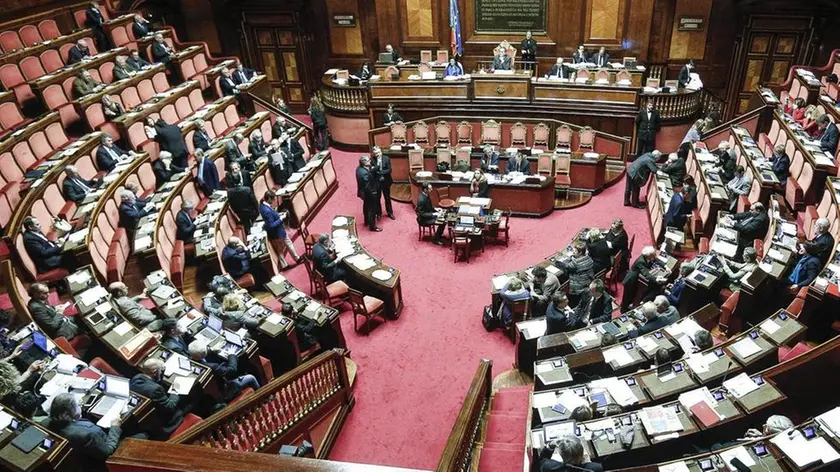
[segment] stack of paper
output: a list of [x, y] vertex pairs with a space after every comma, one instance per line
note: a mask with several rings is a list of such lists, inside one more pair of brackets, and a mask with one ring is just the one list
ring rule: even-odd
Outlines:
[[625, 407], [637, 403], [638, 399], [626, 382], [622, 380], [613, 378], [606, 384], [607, 390], [612, 398], [620, 405]]
[[670, 407], [656, 406], [655, 407], [643, 408], [639, 416], [646, 431], [651, 436], [655, 436], [668, 433], [681, 431], [684, 429], [674, 409]]
[[840, 459], [840, 454], [826, 441], [824, 437], [816, 437], [809, 440], [804, 437], [800, 431], [796, 430], [782, 432], [770, 440], [791, 460], [800, 468], [803, 468], [810, 464], [820, 461], [826, 464], [835, 460]]
[[603, 355], [605, 362], [609, 363], [613, 362], [622, 367], [631, 364], [634, 360], [623, 346], [618, 346], [603, 351]]
[[636, 345], [641, 349], [648, 355], [655, 353], [658, 348], [658, 344], [654, 340], [647, 336], [643, 336], [636, 339]]
[[749, 393], [759, 388], [751, 378], [745, 373], [741, 373], [735, 377], [725, 381], [723, 385], [727, 390], [731, 394], [737, 398], [740, 398]]
[[779, 330], [780, 326], [772, 319], [768, 319], [763, 322], [760, 325], [761, 330], [768, 334], [772, 334]]
[[737, 354], [743, 358], [747, 358], [753, 355], [762, 351], [761, 347], [756, 344], [753, 339], [747, 336], [735, 343], [731, 347]]
[[827, 432], [830, 435], [837, 437], [840, 433], [840, 407], [837, 407], [816, 417], [816, 420], [823, 426], [823, 430]]

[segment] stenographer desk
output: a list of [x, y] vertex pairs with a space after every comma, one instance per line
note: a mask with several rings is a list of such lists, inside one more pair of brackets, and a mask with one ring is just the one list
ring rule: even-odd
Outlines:
[[[537, 183], [520, 183], [516, 184], [500, 182], [495, 182], [489, 185], [489, 197], [493, 202], [493, 209], [500, 209], [504, 211], [511, 211], [513, 215], [540, 217], [550, 214], [554, 209], [555, 181], [554, 177], [548, 177]], [[470, 182], [465, 180], [446, 180], [441, 178], [441, 174], [435, 173], [430, 177], [426, 178], [411, 177], [411, 185], [412, 203], [416, 205], [423, 184], [431, 184], [435, 189], [442, 188], [449, 188], [449, 197], [455, 200], [463, 196], [470, 196]]]

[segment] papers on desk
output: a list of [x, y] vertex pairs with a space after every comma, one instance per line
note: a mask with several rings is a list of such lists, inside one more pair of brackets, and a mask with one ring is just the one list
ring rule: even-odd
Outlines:
[[493, 278], [492, 281], [494, 289], [498, 291], [503, 289], [511, 279], [508, 275], [500, 275]]
[[67, 280], [70, 284], [81, 285], [85, 284], [91, 280], [91, 273], [87, 270], [83, 270], [72, 274], [67, 277]]
[[655, 353], [658, 348], [658, 344], [650, 337], [646, 336], [643, 336], [636, 339], [636, 345], [641, 349], [648, 355]]
[[713, 353], [709, 353], [705, 354], [691, 354], [686, 360], [693, 373], [704, 373], [709, 371], [709, 366], [719, 358]]
[[123, 322], [116, 326], [113, 330], [113, 332], [117, 334], [118, 336], [122, 336], [126, 334], [131, 331], [132, 327], [130, 323], [126, 321], [123, 321]]
[[731, 394], [737, 398], [740, 398], [753, 391], [759, 388], [751, 378], [745, 373], [741, 373], [735, 377], [725, 381], [723, 385], [727, 390]]
[[467, 205], [460, 205], [458, 209], [458, 214], [471, 215], [479, 215], [481, 208], [477, 206]]
[[518, 323], [516, 326], [524, 332], [527, 339], [532, 339], [537, 338], [544, 335], [547, 329], [547, 324], [545, 319], [538, 319]]
[[143, 250], [152, 246], [152, 240], [151, 236], [144, 236], [136, 239], [135, 242], [135, 250]]
[[165, 376], [169, 376], [174, 374], [184, 376], [188, 376], [190, 373], [190, 369], [185, 369], [180, 366], [182, 358], [185, 362], [186, 360], [185, 365], [189, 364], [189, 360], [184, 356], [180, 354], [174, 353], [165, 361], [164, 366], [165, 367], [164, 374]]
[[86, 306], [90, 306], [100, 299], [104, 298], [108, 296], [108, 291], [103, 287], [98, 285], [83, 292], [78, 296], [82, 304]]
[[738, 458], [746, 467], [752, 467], [756, 465], [756, 463], [744, 446], [739, 446], [719, 452], [721, 459], [727, 464], [731, 466], [730, 470], [735, 470], [734, 466], [731, 465], [733, 459]]
[[72, 233], [68, 236], [68, 240], [76, 244], [83, 242], [89, 233], [89, 229], [86, 227]]
[[567, 389], [559, 396], [553, 404], [548, 406], [561, 405], [567, 409], [570, 414], [576, 408], [582, 406], [588, 406], [586, 400], [574, 393], [571, 389]]
[[823, 427], [823, 431], [834, 437], [840, 436], [840, 407], [837, 407], [829, 411], [816, 417], [816, 419]]
[[4, 411], [2, 407], [0, 407], [0, 430], [3, 430], [10, 425], [13, 418], [10, 414]]
[[715, 231], [715, 233], [724, 238], [728, 240], [737, 240], [737, 233], [731, 229], [718, 226]]
[[588, 329], [580, 331], [571, 337], [570, 339], [573, 345], [577, 347], [581, 347], [591, 342], [597, 341], [599, 337], [595, 333]]
[[727, 257], [728, 258], [734, 258], [737, 251], [737, 246], [728, 242], [720, 240], [716, 240], [712, 245], [711, 250]]
[[148, 275], [146, 279], [147, 283], [151, 286], [156, 286], [166, 278], [166, 274], [163, 270], [159, 270], [153, 272]]
[[392, 273], [386, 270], [383, 270], [379, 269], [381, 270], [376, 270], [372, 272], [371, 276], [381, 281], [385, 281], [389, 280], [392, 276]]
[[760, 325], [761, 330], [768, 334], [772, 334], [778, 331], [781, 327], [775, 321], [771, 319], [767, 319], [762, 323]]
[[566, 422], [556, 423], [545, 426], [544, 430], [545, 434], [545, 440], [546, 442], [554, 440], [564, 436], [570, 435], [574, 435], [575, 423], [574, 421], [568, 421]]
[[347, 217], [340, 216], [339, 217], [335, 217], [332, 221], [332, 226], [346, 226], [348, 223]]
[[753, 339], [747, 336], [742, 339], [731, 346], [731, 349], [735, 351], [737, 354], [743, 358], [747, 358], [762, 351], [761, 347], [756, 344]]
[[334, 229], [332, 233], [332, 238], [335, 239], [347, 239], [349, 235], [349, 234], [348, 230], [344, 229]]
[[127, 399], [116, 399], [106, 413], [97, 421], [96, 425], [102, 428], [110, 428], [115, 419], [119, 418], [122, 412], [127, 406]]
[[175, 376], [172, 381], [172, 383], [167, 393], [174, 393], [180, 395], [185, 395], [189, 394], [196, 380], [196, 377], [191, 377]]
[[661, 472], [691, 472], [687, 465], [685, 461], [681, 461], [673, 463], [659, 466], [658, 471]]
[[168, 285], [162, 285], [153, 291], [151, 295], [158, 298], [165, 299], [169, 298], [175, 292], [175, 288]]
[[620, 345], [603, 351], [603, 356], [606, 363], [614, 363], [621, 367], [628, 365], [633, 363], [633, 359], [626, 349], [623, 345]]
[[358, 269], [363, 271], [371, 268], [376, 266], [376, 261], [366, 254], [360, 253], [344, 259], [344, 261], [352, 265]]
[[826, 153], [822, 152], [813, 153], [814, 158], [817, 165], [828, 166], [834, 166], [834, 161], [832, 157]]
[[281, 314], [275, 313], [273, 313], [267, 317], [266, 318], [266, 322], [276, 325], [280, 325], [282, 323], [283, 317]]
[[784, 431], [772, 438], [771, 442], [777, 446], [780, 450], [800, 468], [803, 468], [810, 464], [820, 461], [827, 463], [840, 459], [840, 454], [826, 441], [824, 437], [815, 437], [809, 440], [805, 438], [799, 430]]
[[616, 403], [624, 407], [626, 407], [637, 403], [638, 399], [626, 382], [616, 378], [612, 378], [610, 379], [606, 379], [605, 386], [610, 395]]
[[655, 406], [656, 407], [643, 408], [639, 415], [643, 425], [648, 435], [655, 436], [668, 433], [681, 431], [684, 429], [679, 419], [675, 410], [671, 407]]
[[[703, 387], [691, 391], [680, 394], [678, 398], [679, 402], [687, 409], [690, 409], [696, 405], [702, 403], [707, 404], [710, 408], [714, 409], [718, 404], [707, 387]], [[721, 416], [715, 411], [716, 415]]]
[[537, 392], [532, 394], [531, 403], [532, 408], [546, 408], [554, 406], [557, 402], [556, 394], [552, 390], [547, 392]]
[[67, 354], [59, 354], [56, 358], [57, 364], [55, 368], [59, 373], [71, 375], [75, 374], [78, 367], [86, 367], [87, 365], [85, 362], [71, 355]]

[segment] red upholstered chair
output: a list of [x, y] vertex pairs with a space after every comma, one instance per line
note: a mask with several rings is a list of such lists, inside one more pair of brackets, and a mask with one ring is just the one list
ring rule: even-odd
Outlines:
[[273, 368], [270, 360], [262, 356], [259, 356], [260, 363], [266, 382], [270, 382], [274, 377]]
[[[153, 83], [150, 79], [144, 79], [138, 83], [136, 87], [132, 87], [135, 91], [136, 95], [139, 99], [138, 102], [143, 102], [151, 100], [156, 94]], [[128, 106], [124, 104], [128, 110]]]
[[38, 57], [33, 56], [29, 56], [24, 58], [19, 62], [19, 66], [22, 73], [27, 80], [30, 81], [34, 80], [46, 74], [46, 73]]
[[412, 126], [413, 142], [417, 144], [426, 145], [429, 143], [429, 125], [422, 121], [419, 121]]
[[511, 133], [511, 141], [510, 145], [513, 147], [522, 147], [526, 146], [527, 138], [527, 128], [522, 122], [517, 122], [511, 126], [510, 135]]
[[461, 121], [457, 126], [456, 130], [457, 138], [458, 145], [472, 146], [472, 124], [466, 121]]
[[448, 210], [454, 207], [456, 202], [450, 196], [450, 186], [446, 186], [435, 189], [436, 194], [438, 199], [437, 206], [442, 208]]
[[349, 301], [349, 286], [344, 282], [339, 280], [332, 283], [327, 284], [323, 276], [317, 269], [313, 269], [312, 273], [315, 287], [315, 291], [325, 304], [334, 308], [344, 303]]
[[729, 336], [732, 336], [740, 332], [741, 332], [742, 324], [741, 320], [737, 317], [733, 315], [736, 309], [740, 294], [740, 290], [730, 295], [726, 301], [722, 304], [719, 324], [720, 330]]
[[11, 63], [0, 66], [0, 82], [7, 91], [14, 91], [18, 104], [22, 106], [27, 103], [36, 98], [19, 69], [16, 63]]
[[108, 363], [104, 360], [99, 357], [96, 357], [90, 361], [89, 365], [99, 370], [108, 375], [117, 376], [122, 375]]
[[205, 101], [203, 96], [200, 90], [194, 90], [189, 93], [188, 98], [192, 109], [196, 111], [200, 109], [205, 105]]
[[812, 349], [809, 345], [803, 342], [800, 342], [792, 347], [783, 346], [779, 346], [777, 356], [778, 354], [778, 360], [780, 363], [794, 358], [802, 354], [806, 353]]
[[48, 40], [57, 38], [62, 35], [55, 21], [51, 19], [44, 20], [39, 22], [37, 26], [40, 33], [44, 40]]
[[7, 54], [15, 50], [24, 48], [24, 45], [18, 35], [15, 31], [10, 30], [0, 33], [0, 46]]
[[510, 227], [509, 220], [510, 222], [511, 211], [509, 210], [504, 214], [504, 218], [499, 222], [498, 232], [497, 236], [500, 240], [504, 235], [504, 240], [505, 246], [508, 246], [510, 237], [509, 235]]
[[165, 74], [161, 72], [156, 74], [152, 77], [152, 81], [154, 88], [157, 93], [161, 93], [169, 90], [170, 86], [167, 79]]
[[537, 173], [540, 175], [550, 176], [552, 172], [553, 157], [552, 153], [541, 153], [538, 158]]
[[22, 124], [26, 120], [20, 112], [16, 103], [10, 102], [6, 102], [1, 104], [0, 105], [0, 128], [7, 130]]
[[558, 127], [556, 133], [556, 141], [555, 150], [562, 152], [571, 152], [572, 129], [568, 125], [564, 124]]
[[24, 268], [29, 274], [32, 279], [37, 282], [50, 283], [55, 283], [69, 276], [69, 270], [62, 268], [58, 268], [45, 272], [38, 272], [34, 262], [30, 257], [23, 244], [23, 236], [21, 232], [16, 238], [15, 247]]
[[550, 129], [548, 125], [544, 123], [539, 123], [534, 125], [533, 132], [534, 136], [533, 140], [532, 147], [537, 148], [548, 148], [548, 142], [550, 134]]
[[192, 413], [187, 413], [184, 418], [181, 424], [170, 434], [169, 439], [174, 438], [183, 433], [192, 427], [200, 423], [204, 419]]
[[554, 173], [555, 179], [555, 188], [567, 191], [571, 185], [570, 174], [570, 161], [571, 155], [564, 153], [562, 154], [555, 154], [554, 157], [555, 169]]
[[481, 141], [482, 145], [486, 144], [497, 145], [501, 144], [501, 124], [494, 120], [488, 120], [481, 123]]
[[368, 332], [364, 334], [370, 334], [369, 321], [379, 315], [384, 321], [388, 321], [385, 315], [384, 302], [377, 298], [365, 295], [358, 291], [351, 289], [349, 290], [350, 302], [353, 308], [354, 316], [354, 331], [359, 331], [357, 322], [359, 317], [364, 318], [363, 327], [368, 325]]
[[392, 145], [405, 145], [407, 142], [407, 129], [406, 125], [402, 122], [395, 122], [390, 125], [390, 129], [392, 141]]
[[580, 130], [579, 135], [580, 142], [579, 143], [579, 151], [583, 151], [587, 150], [591, 151], [594, 147], [595, 133], [591, 127], [587, 126]]
[[116, 64], [112, 62], [106, 62], [101, 65], [98, 70], [102, 83], [109, 84], [113, 82], [114, 80], [113, 70]]
[[79, 353], [75, 355], [79, 357], [88, 350], [92, 344], [91, 338], [86, 334], [79, 334], [69, 341], [69, 345], [72, 349], [71, 353], [72, 352]]
[[451, 127], [449, 123], [445, 121], [441, 120], [435, 124], [435, 132], [436, 146], [448, 146], [451, 141]]

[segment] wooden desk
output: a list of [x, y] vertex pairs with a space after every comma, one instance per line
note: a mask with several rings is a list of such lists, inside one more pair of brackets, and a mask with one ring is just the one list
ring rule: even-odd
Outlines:
[[534, 103], [544, 102], [565, 103], [572, 105], [576, 104], [583, 106], [588, 103], [627, 105], [633, 107], [638, 107], [640, 89], [637, 87], [605, 84], [565, 82], [550, 80], [543, 78], [534, 78], [532, 82]]
[[92, 33], [91, 29], [87, 28], [83, 28], [60, 36], [51, 40], [46, 40], [40, 43], [27, 47], [8, 52], [0, 57], [0, 65], [13, 63], [18, 64], [25, 58], [31, 56], [39, 56], [44, 52], [50, 49], [59, 50], [62, 45], [75, 43], [80, 39], [84, 38], [91, 44], [93, 44]]
[[148, 116], [153, 113], [158, 113], [167, 105], [175, 103], [178, 98], [188, 96], [191, 91], [199, 89], [199, 81], [191, 80], [171, 88], [167, 91], [156, 95], [148, 101], [138, 106], [134, 109], [112, 120], [119, 131], [121, 139], [128, 143], [131, 142], [128, 131], [133, 124], [138, 123], [143, 123]]
[[372, 99], [383, 100], [421, 101], [448, 100], [465, 100], [469, 98], [472, 87], [472, 81], [421, 80], [407, 81], [380, 81], [370, 82], [369, 94]]
[[[311, 221], [334, 193], [338, 187], [338, 181], [330, 150], [319, 152], [311, 157], [304, 168], [299, 172], [304, 174], [302, 178], [296, 182], [290, 182], [276, 192], [282, 199], [282, 208], [289, 212], [290, 218], [286, 223], [289, 227], [298, 228], [304, 223]], [[300, 129], [294, 138], [298, 138], [303, 135], [304, 130]]]
[[776, 110], [774, 118], [779, 125], [781, 131], [787, 134], [789, 140], [793, 142], [796, 148], [802, 155], [805, 161], [804, 165], [809, 165], [814, 168], [810, 189], [802, 189], [804, 193], [804, 204], [807, 205], [816, 203], [819, 195], [822, 195], [827, 176], [837, 175], [837, 165], [833, 158], [828, 158], [819, 148], [819, 144], [805, 132], [799, 124], [793, 121], [791, 117]]
[[751, 377], [756, 383], [762, 382], [758, 389], [751, 392], [739, 398], [735, 398], [735, 402], [748, 414], [749, 414], [773, 404], [783, 401], [786, 397], [783, 393], [776, 388], [769, 380], [764, 379], [762, 375], [755, 375]]
[[807, 329], [807, 327], [794, 318], [790, 316], [784, 311], [780, 311], [758, 325], [762, 335], [777, 346], [792, 345]]
[[668, 398], [682, 392], [697, 388], [697, 384], [691, 376], [687, 367], [684, 361], [676, 361], [672, 363], [672, 371], [676, 376], [666, 381], [662, 381], [658, 375], [656, 367], [648, 372], [639, 375], [639, 382], [646, 390], [650, 398], [655, 401]]
[[487, 74], [478, 73], [472, 74], [473, 86], [473, 97], [475, 101], [488, 100], [506, 100], [529, 101], [531, 94], [531, 71], [525, 70], [517, 70], [510, 74], [501, 74], [499, 73]]
[[[29, 82], [33, 92], [39, 97], [46, 108], [49, 108], [44, 100], [43, 93], [46, 88], [55, 84], [61, 85], [66, 80], [77, 75], [80, 71], [94, 69], [107, 62], [111, 62], [119, 55], [126, 55], [128, 51], [124, 46], [91, 56], [89, 60], [70, 65], [51, 73]], [[74, 97], [68, 97], [69, 100]]]
[[[755, 328], [734, 338], [730, 344], [725, 349], [728, 354], [742, 365], [749, 371], [757, 371], [770, 366], [777, 362], [777, 354], [776, 347], [767, 340], [762, 337], [760, 329]], [[746, 339], [750, 339], [761, 350], [744, 358], [742, 354], [734, 345], [740, 342], [750, 344]]]
[[126, 79], [114, 81], [98, 92], [92, 93], [79, 98], [74, 98], [72, 102], [77, 113], [81, 118], [86, 118], [85, 112], [91, 105], [100, 103], [103, 96], [107, 95], [111, 96], [118, 95], [124, 90], [129, 87], [135, 87], [142, 81], [147, 79], [151, 80], [156, 73], [165, 72], [165, 66], [161, 63], [153, 64], [150, 68], [138, 72]]
[[[379, 259], [370, 254], [362, 245], [358, 237], [355, 217], [338, 215], [332, 220], [332, 236], [334, 240], [339, 239], [336, 234], [343, 234], [350, 239], [355, 255], [365, 255], [374, 261], [374, 265], [365, 269], [361, 269], [348, 262], [346, 257], [342, 262], [348, 273], [348, 284], [365, 294], [373, 296], [385, 302], [386, 312], [393, 319], [398, 318], [403, 307], [400, 278], [400, 271], [384, 263]], [[385, 275], [390, 272], [390, 277], [384, 280], [374, 277], [374, 273]]]
[[737, 164], [741, 165], [750, 170], [750, 175], [760, 183], [760, 192], [757, 200], [766, 206], [769, 201], [770, 195], [780, 184], [779, 180], [769, 167], [771, 164], [765, 157], [748, 130], [741, 126], [732, 124], [731, 129], [730, 142], [737, 158]]
[[[405, 64], [401, 65], [376, 62], [373, 69], [375, 74], [380, 76], [380, 80], [388, 81], [393, 80], [385, 72], [388, 67], [395, 66], [399, 71], [399, 80], [407, 80], [410, 75], [419, 75], [419, 64]], [[434, 63], [430, 64], [431, 70], [439, 74], [437, 76], [442, 76], [448, 63], [441, 64]], [[350, 71], [351, 75], [357, 71]]]
[[[40, 470], [59, 470], [69, 462], [68, 458], [73, 450], [67, 440], [34, 422], [27, 419], [10, 409], [6, 408], [0, 408], [2, 412], [12, 417], [10, 424], [0, 430], [0, 465], [5, 470], [16, 472], [26, 472]], [[30, 427], [38, 429], [46, 437], [45, 442], [26, 454], [11, 443], [17, 436]]]

